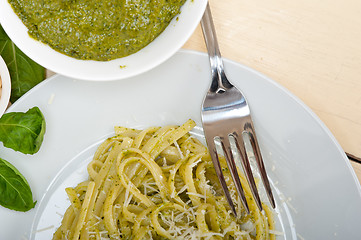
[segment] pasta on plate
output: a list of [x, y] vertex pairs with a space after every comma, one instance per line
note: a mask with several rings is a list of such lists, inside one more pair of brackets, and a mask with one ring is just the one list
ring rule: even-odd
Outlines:
[[53, 235], [53, 239], [186, 239], [276, 239], [273, 234], [274, 224], [271, 210], [264, 204], [264, 213], [258, 210], [243, 176], [241, 178], [246, 194], [250, 209], [250, 214], [246, 213], [237, 197], [235, 189], [224, 161], [221, 162], [226, 180], [236, 204], [238, 218], [234, 217], [229, 208], [218, 181], [207, 148], [197, 139], [190, 134], [190, 130], [195, 126], [194, 121], [189, 120], [180, 126], [150, 127], [144, 130], [139, 130], [122, 127], [115, 127], [115, 136], [107, 139], [99, 146], [92, 161], [88, 165], [89, 179], [79, 184], [75, 187], [66, 189], [71, 204], [64, 215], [61, 225]]

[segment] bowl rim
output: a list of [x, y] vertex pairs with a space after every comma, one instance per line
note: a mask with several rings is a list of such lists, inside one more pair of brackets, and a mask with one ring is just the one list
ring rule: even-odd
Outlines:
[[98, 81], [104, 81], [124, 79], [141, 74], [154, 68], [173, 56], [186, 42], [191, 36], [199, 24], [204, 12], [208, 0], [187, 0], [182, 7], [179, 15], [174, 18], [163, 32], [158, 37], [145, 47], [139, 51], [129, 56], [105, 62], [89, 60], [79, 60], [65, 55], [54, 50], [47, 45], [34, 39], [29, 36], [27, 29], [20, 19], [13, 10], [8, 0], [0, 0], [0, 22], [3, 28], [10, 38], [20, 50], [33, 60], [44, 67], [54, 72], [76, 79]]
[[0, 117], [1, 117], [7, 108], [10, 100], [11, 90], [11, 83], [9, 71], [5, 62], [1, 56], [0, 57], [0, 73], [2, 84], [1, 94], [0, 103]]

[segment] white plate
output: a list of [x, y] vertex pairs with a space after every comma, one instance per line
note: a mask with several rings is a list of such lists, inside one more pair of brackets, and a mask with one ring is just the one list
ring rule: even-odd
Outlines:
[[[209, 63], [206, 55], [182, 50], [163, 64], [147, 73], [126, 81], [98, 82], [79, 81], [60, 76], [53, 77], [40, 84], [20, 99], [11, 107], [10, 111], [25, 111], [34, 106], [39, 106], [46, 118], [47, 128], [43, 144], [39, 152], [33, 156], [28, 156], [0, 147], [0, 156], [14, 164], [28, 180], [37, 203], [36, 208], [23, 214], [0, 207], [0, 239], [49, 239], [61, 220], [60, 215], [69, 204], [66, 199], [64, 187], [74, 185], [86, 176], [85, 167], [100, 142], [112, 134], [114, 124], [142, 128], [152, 125], [179, 124], [192, 117], [200, 126], [200, 108], [203, 97], [208, 88], [210, 76]], [[244, 66], [226, 60], [225, 67], [230, 79], [243, 90], [250, 103], [266, 164], [276, 195], [278, 231], [285, 233], [276, 239], [359, 239], [361, 232], [359, 225], [361, 213], [361, 193], [359, 184], [345, 154], [327, 128], [306, 106], [284, 89], [266, 77]]]
[[28, 35], [27, 29], [20, 19], [14, 12], [8, 0], [0, 0], [0, 23], [13, 42], [28, 56], [33, 60], [46, 68], [63, 75], [78, 79], [93, 80], [99, 81], [123, 79], [142, 73], [151, 69], [165, 61], [181, 48], [191, 35], [199, 23], [206, 6], [207, 0], [189, 0], [182, 6], [180, 15], [172, 20], [168, 27], [152, 42], [144, 48], [137, 52], [129, 56], [106, 62], [98, 61], [86, 61], [73, 58], [60, 53], [54, 50], [47, 45], [35, 40]]

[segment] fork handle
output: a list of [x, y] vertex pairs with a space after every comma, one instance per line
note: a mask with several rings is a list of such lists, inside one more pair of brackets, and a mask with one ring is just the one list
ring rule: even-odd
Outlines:
[[227, 89], [234, 87], [228, 80], [225, 75], [223, 66], [223, 62], [219, 48], [216, 33], [210, 8], [209, 4], [208, 2], [203, 16], [201, 20], [201, 25], [203, 34], [208, 52], [211, 68], [212, 81], [211, 83], [210, 92], [223, 92]]

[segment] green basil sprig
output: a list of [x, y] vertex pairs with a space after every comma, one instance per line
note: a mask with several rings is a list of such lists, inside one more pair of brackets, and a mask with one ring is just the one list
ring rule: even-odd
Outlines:
[[45, 68], [44, 68], [32, 60], [27, 56], [12, 42], [3, 29], [0, 24], [0, 54], [6, 63], [10, 73], [12, 89], [11, 92], [11, 102], [15, 101], [25, 93], [33, 87], [45, 79]]
[[44, 117], [42, 113], [38, 107], [33, 107], [25, 113], [19, 112], [12, 112], [4, 114], [0, 119], [0, 140], [4, 146], [26, 154], [34, 154], [39, 150], [42, 143], [46, 125]]
[[0, 158], [0, 205], [13, 210], [25, 212], [35, 207], [36, 202], [34, 202], [31, 190], [28, 183], [21, 173], [11, 164], [5, 160]]

